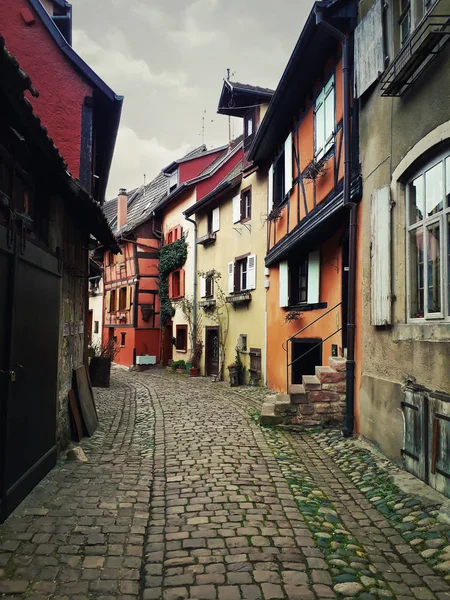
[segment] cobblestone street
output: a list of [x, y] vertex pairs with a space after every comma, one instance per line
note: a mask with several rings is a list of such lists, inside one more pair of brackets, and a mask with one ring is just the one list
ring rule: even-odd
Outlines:
[[110, 390], [95, 390], [101, 426], [94, 437], [81, 443], [89, 462], [61, 462], [30, 495], [0, 529], [0, 592], [3, 598], [78, 600], [192, 599], [249, 600], [336, 598], [450, 600], [450, 521], [440, 499], [426, 500], [400, 490], [387, 478], [397, 470], [351, 441], [343, 441], [338, 432], [299, 432], [260, 427], [256, 418], [264, 395], [256, 390], [231, 391], [226, 385], [159, 371], [140, 373], [115, 370]]

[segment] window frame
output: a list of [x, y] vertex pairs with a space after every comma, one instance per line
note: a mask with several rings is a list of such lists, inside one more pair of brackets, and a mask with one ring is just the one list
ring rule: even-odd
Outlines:
[[[333, 72], [326, 82], [316, 99], [314, 105], [314, 159], [319, 160], [325, 156], [334, 148], [337, 124], [336, 121], [336, 89], [335, 72]], [[333, 99], [333, 123], [332, 130], [327, 137], [327, 101], [332, 93]], [[318, 141], [318, 115], [322, 108], [323, 106], [323, 117], [324, 121], [323, 125], [324, 131], [323, 143]]]
[[126, 347], [126, 332], [121, 332], [120, 334], [121, 338], [120, 343], [120, 347], [122, 348]]
[[[283, 146], [283, 148], [276, 159], [273, 164], [273, 204], [272, 202], [274, 208], [280, 207], [284, 205], [286, 201], [287, 195], [285, 195], [285, 151]], [[280, 197], [277, 196], [280, 194]]]
[[[408, 0], [406, 6], [402, 10], [402, 4], [403, 0], [398, 0], [399, 6], [399, 16], [398, 20], [399, 32], [400, 47], [403, 47], [411, 35], [413, 29], [412, 16], [412, 5], [415, 0]], [[409, 21], [408, 33], [404, 39], [402, 33], [402, 25], [408, 17]], [[425, 4], [426, 0], [424, 0]]]
[[205, 297], [206, 299], [210, 299], [214, 298], [214, 278], [212, 274], [206, 273], [205, 280]]
[[[251, 185], [241, 190], [241, 217], [240, 222], [243, 223], [251, 220], [252, 216], [252, 187]], [[249, 197], [249, 202], [247, 203], [246, 197]], [[247, 212], [247, 204], [249, 204], [248, 209], [248, 215]]]
[[[432, 160], [425, 163], [407, 180], [405, 192], [406, 222], [406, 292], [407, 299], [406, 308], [407, 312], [406, 323], [432, 323], [441, 322], [446, 323], [450, 322], [450, 292], [449, 287], [450, 265], [450, 232], [450, 148], [445, 151], [439, 154]], [[430, 312], [428, 305], [428, 267], [428, 229], [437, 223], [439, 224], [440, 237], [439, 244], [439, 256], [440, 298], [441, 307], [439, 312]], [[412, 290], [412, 283], [413, 254], [411, 250], [411, 234], [416, 231], [422, 231], [423, 247], [423, 317], [412, 316], [413, 299], [419, 288]], [[442, 198], [443, 206], [441, 210], [428, 217], [426, 203], [426, 173], [441, 163], [442, 191]], [[413, 183], [423, 176], [423, 202], [424, 212], [422, 220], [411, 223], [411, 190]]]
[[122, 311], [126, 310], [127, 304], [127, 286], [123, 286], [119, 288], [119, 298], [118, 311]]
[[[187, 352], [188, 336], [188, 325], [184, 324], [177, 324], [176, 326], [175, 337], [175, 348], [177, 352]], [[182, 348], [181, 349], [178, 345], [179, 338], [178, 335], [182, 330], [184, 333], [184, 343]]]
[[117, 289], [114, 289], [110, 290], [110, 302], [109, 311], [110, 313], [118, 311], [117, 310]]
[[[172, 272], [172, 298], [175, 299], [181, 298], [181, 271], [182, 270], [178, 269]], [[175, 283], [177, 283], [178, 287], [177, 293], [175, 293]]]
[[[288, 290], [289, 306], [304, 306], [308, 304], [308, 269], [309, 257], [308, 256], [301, 256], [295, 261], [289, 261], [289, 275]], [[301, 287], [300, 284], [300, 270], [302, 266], [305, 271], [304, 275], [305, 281], [305, 285]], [[301, 289], [303, 292], [305, 300], [301, 300]], [[296, 283], [294, 287], [294, 278]]]

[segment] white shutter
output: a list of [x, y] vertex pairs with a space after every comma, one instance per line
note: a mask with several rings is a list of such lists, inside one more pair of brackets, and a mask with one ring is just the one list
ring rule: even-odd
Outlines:
[[205, 298], [206, 296], [206, 276], [200, 276], [200, 296], [201, 298]]
[[279, 263], [279, 301], [280, 307], [285, 307], [289, 306], [289, 271], [288, 262], [284, 261]]
[[383, 326], [391, 323], [391, 261], [390, 257], [391, 239], [391, 224], [390, 191], [389, 185], [373, 192], [371, 200], [371, 324], [375, 326]]
[[273, 208], [273, 186], [274, 170], [273, 165], [272, 165], [269, 170], [268, 177], [268, 203], [267, 214], [269, 215], [271, 212]]
[[325, 129], [324, 140], [327, 144], [325, 150], [326, 153], [332, 145], [333, 141], [333, 134], [335, 130], [335, 98], [334, 75], [328, 83], [325, 90], [326, 95], [324, 103], [325, 109], [324, 107]]
[[233, 223], [238, 223], [241, 219], [241, 199], [240, 195], [238, 195], [233, 198], [233, 204], [232, 208], [233, 212]]
[[228, 293], [230, 293], [230, 294], [234, 292], [234, 262], [229, 262], [228, 265]]
[[314, 251], [309, 254], [308, 261], [308, 279], [307, 302], [309, 304], [315, 304], [319, 303], [320, 285], [320, 251]]
[[285, 171], [284, 186], [285, 186], [284, 193], [284, 197], [290, 192], [292, 188], [293, 172], [293, 167], [292, 136], [292, 132], [286, 140], [284, 147]]
[[219, 206], [212, 211], [212, 232], [214, 233], [220, 230], [220, 211]]
[[325, 104], [323, 100], [323, 95], [321, 94], [320, 106], [316, 108], [314, 125], [315, 135], [315, 152], [316, 156], [320, 156], [322, 154], [325, 143]]
[[256, 255], [250, 255], [247, 260], [247, 289], [249, 290], [256, 289]]

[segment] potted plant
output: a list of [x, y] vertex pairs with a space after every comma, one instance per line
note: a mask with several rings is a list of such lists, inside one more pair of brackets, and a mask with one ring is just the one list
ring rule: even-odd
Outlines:
[[234, 363], [229, 364], [227, 368], [228, 368], [230, 380], [230, 385], [231, 387], [235, 387], [239, 385], [238, 374], [238, 368], [236, 362], [232, 362]]
[[200, 360], [202, 352], [203, 346], [202, 341], [197, 341], [194, 346], [192, 350], [190, 361], [191, 365], [192, 365], [189, 372], [190, 377], [198, 377], [200, 374]]
[[120, 350], [113, 339], [106, 342], [94, 344], [92, 347], [92, 357], [89, 364], [89, 374], [91, 381], [93, 387], [109, 388], [110, 384], [111, 365]]
[[172, 368], [178, 373], [182, 374], [186, 373], [186, 365], [184, 360], [177, 360], [179, 361], [174, 361], [172, 364]]

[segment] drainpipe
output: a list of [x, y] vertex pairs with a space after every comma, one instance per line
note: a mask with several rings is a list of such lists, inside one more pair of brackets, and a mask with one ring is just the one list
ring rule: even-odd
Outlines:
[[[196, 221], [186, 216], [185, 217], [186, 220], [194, 225], [194, 272], [193, 295], [193, 335], [192, 342], [195, 344], [197, 340], [197, 240], [198, 230]], [[194, 348], [191, 350], [194, 351]]]
[[344, 93], [343, 120], [344, 166], [344, 185], [343, 194], [344, 206], [350, 209], [349, 226], [349, 265], [348, 298], [347, 341], [348, 340], [346, 370], [346, 407], [345, 424], [343, 430], [343, 436], [350, 437], [354, 431], [355, 366], [354, 348], [355, 344], [355, 305], [356, 269], [357, 221], [357, 205], [351, 201], [350, 195], [351, 175], [351, 148], [350, 83], [350, 50], [347, 36], [324, 19], [324, 9], [326, 5], [317, 4], [315, 8], [316, 20], [316, 25], [321, 28], [341, 43], [343, 60], [343, 89]]

